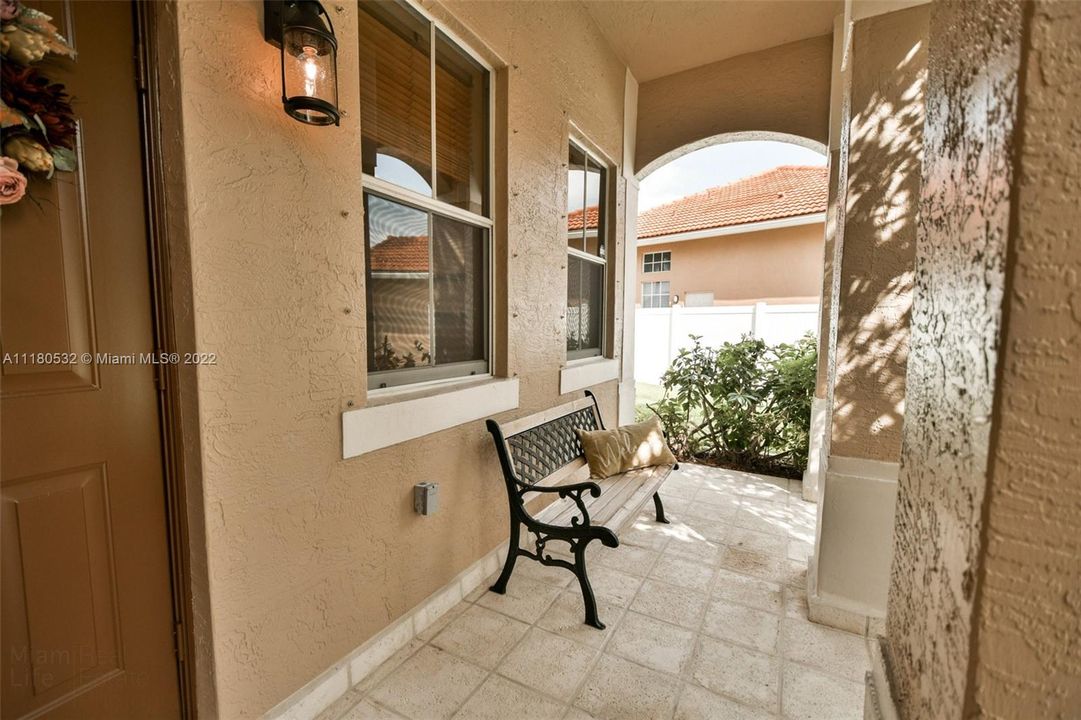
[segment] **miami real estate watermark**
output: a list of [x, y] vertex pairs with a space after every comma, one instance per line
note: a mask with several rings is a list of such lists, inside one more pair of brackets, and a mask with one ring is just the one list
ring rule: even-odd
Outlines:
[[15, 352], [3, 354], [2, 365], [73, 365], [77, 364], [120, 365], [217, 365], [217, 353], [179, 353], [157, 352], [129, 353], [87, 352]]

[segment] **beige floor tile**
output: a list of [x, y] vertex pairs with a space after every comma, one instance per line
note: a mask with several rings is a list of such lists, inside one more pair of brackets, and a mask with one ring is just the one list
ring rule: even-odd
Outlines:
[[362, 679], [354, 688], [362, 693], [366, 693], [385, 678], [407, 660], [423, 646], [425, 642], [416, 637], [397, 651], [389, 658]]
[[785, 557], [788, 543], [788, 539], [784, 536], [760, 532], [739, 527], [733, 527], [727, 536], [726, 544], [733, 547], [772, 556]]
[[787, 555], [788, 559], [806, 564], [813, 553], [814, 546], [812, 542], [808, 542], [797, 538], [790, 538], [788, 544]]
[[704, 487], [695, 494], [693, 501], [694, 513], [706, 517], [731, 518], [740, 507], [741, 503], [741, 497], [734, 489], [715, 489], [708, 487]]
[[856, 682], [862, 681], [865, 673], [869, 668], [869, 658], [864, 637], [810, 622], [786, 617], [782, 624], [781, 647], [785, 658], [803, 663], [825, 672]]
[[534, 627], [503, 661], [497, 669], [499, 674], [565, 702], [573, 700], [573, 694], [590, 668], [596, 655], [596, 650], [547, 631]]
[[460, 602], [451, 608], [422, 631], [417, 634], [416, 638], [425, 642], [429, 641], [458, 616], [470, 607], [470, 603], [464, 602]]
[[807, 598], [805, 589], [786, 586], [783, 590], [784, 610], [787, 617], [809, 620]]
[[618, 536], [621, 545], [633, 545], [657, 551], [663, 550], [671, 538], [661, 528], [661, 524], [640, 522], [636, 521], [633, 525], [622, 531]]
[[511, 717], [517, 720], [560, 720], [565, 712], [565, 705], [501, 677], [493, 675], [489, 677], [454, 716], [454, 720], [506, 720]]
[[439, 720], [450, 717], [466, 699], [483, 681], [487, 674], [485, 670], [434, 647], [426, 646], [403, 663], [372, 690], [371, 697], [378, 704], [412, 718], [423, 718], [427, 720]]
[[782, 580], [786, 585], [796, 588], [806, 588], [807, 584], [807, 562], [803, 561], [787, 560], [782, 569]]
[[[650, 571], [659, 556], [657, 551], [633, 545], [623, 544], [615, 548], [608, 548], [595, 542], [590, 548], [597, 547], [597, 552], [587, 554], [587, 563], [617, 570], [634, 576], [645, 577]], [[577, 581], [572, 574], [572, 580]]]
[[794, 526], [785, 506], [777, 503], [758, 501], [753, 501], [748, 497], [732, 520], [734, 525], [755, 531], [785, 536], [789, 535]]
[[719, 564], [721, 568], [771, 581], [783, 581], [787, 576], [787, 560], [783, 554], [777, 555], [769, 555], [754, 551], [732, 546], [724, 548]]
[[557, 566], [546, 565], [525, 557], [519, 557], [513, 574], [507, 588], [517, 579], [524, 578], [563, 589], [574, 579], [573, 573], [567, 569]]
[[739, 481], [738, 493], [746, 497], [769, 500], [778, 500], [787, 504], [789, 495], [787, 479], [755, 474], [743, 473]]
[[698, 515], [689, 514], [679, 522], [692, 529], [705, 539], [721, 543], [725, 542], [733, 526], [732, 521], [736, 511], [721, 511], [713, 512], [709, 506], [703, 506], [699, 509], [702, 513]]
[[404, 720], [403, 716], [388, 709], [375, 704], [369, 700], [365, 699], [356, 705], [345, 714], [341, 716], [340, 720]]
[[716, 638], [747, 646], [760, 651], [773, 654], [776, 650], [781, 617], [773, 613], [757, 610], [733, 603], [723, 598], [713, 598], [706, 611], [702, 628], [703, 632]]
[[784, 717], [789, 720], [859, 720], [863, 718], [864, 690], [863, 684], [826, 675], [793, 663], [786, 663], [784, 670], [782, 708]]
[[691, 500], [681, 497], [677, 497], [669, 495], [662, 491], [661, 493], [663, 506], [667, 517], [670, 520], [685, 513], [691, 504]]
[[693, 654], [695, 643], [695, 632], [631, 611], [623, 617], [605, 651], [653, 669], [677, 675], [681, 673]]
[[713, 568], [698, 561], [676, 554], [666, 552], [661, 555], [649, 573], [649, 577], [670, 584], [698, 591], [708, 591], [712, 583], [714, 572]]
[[[502, 595], [489, 591], [476, 600], [476, 604], [505, 614], [527, 623], [534, 623], [560, 593], [560, 588], [518, 575], [516, 571], [507, 584], [507, 593]], [[524, 562], [520, 558], [518, 562]]]
[[594, 716], [578, 708], [570, 707], [562, 720], [597, 720]]
[[779, 660], [771, 656], [702, 636], [698, 652], [691, 667], [694, 681], [708, 689], [769, 712], [777, 712], [779, 702]]
[[489, 609], [477, 605], [473, 605], [447, 625], [430, 643], [434, 646], [488, 669], [493, 669], [519, 640], [523, 637], [528, 629], [526, 624]]
[[603, 630], [584, 624], [584, 609], [583, 600], [580, 594], [566, 592], [561, 594], [538, 621], [537, 626], [571, 640], [597, 648], [601, 647], [611, 635], [614, 627], [625, 611], [617, 605], [598, 599], [598, 617], [607, 627]]
[[[603, 566], [595, 565], [591, 567], [587, 566], [587, 575], [595, 596], [599, 603], [602, 600], [626, 608], [630, 603], [642, 582], [642, 578]], [[581, 595], [580, 585], [577, 581], [568, 587], [568, 592]], [[614, 548], [617, 553], [620, 548]], [[605, 622], [602, 616], [600, 621]]]
[[678, 533], [673, 535], [671, 541], [665, 549], [665, 553], [676, 555], [703, 563], [710, 566], [715, 566], [719, 561], [723, 550], [725, 546], [721, 543], [704, 537], [698, 532], [684, 526], [678, 529]]
[[648, 578], [640, 588], [631, 606], [631, 610], [651, 617], [697, 631], [709, 597], [706, 593], [672, 585]]
[[722, 568], [716, 571], [712, 593], [715, 597], [722, 597], [740, 604], [759, 609], [779, 613], [782, 609], [782, 586], [776, 583], [751, 577]]
[[674, 498], [692, 499], [701, 486], [701, 479], [673, 473], [664, 483], [660, 492], [662, 499], [664, 503], [670, 496]]
[[770, 720], [776, 716], [720, 696], [696, 685], [688, 683], [684, 686], [677, 704], [674, 720]]
[[575, 706], [588, 712], [600, 720], [633, 720], [639, 718], [667, 718], [672, 711], [678, 688], [678, 679], [639, 666], [615, 656], [604, 654], [588, 676], [575, 701]]

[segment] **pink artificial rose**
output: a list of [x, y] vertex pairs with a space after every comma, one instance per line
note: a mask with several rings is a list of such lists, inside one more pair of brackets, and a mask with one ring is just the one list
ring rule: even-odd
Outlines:
[[6, 157], [0, 157], [0, 205], [6, 205], [15, 203], [22, 199], [25, 193], [27, 181], [25, 176], [18, 171], [18, 163], [13, 159]]
[[7, 21], [12, 20], [18, 16], [20, 12], [20, 8], [18, 0], [0, 0], [0, 20]]

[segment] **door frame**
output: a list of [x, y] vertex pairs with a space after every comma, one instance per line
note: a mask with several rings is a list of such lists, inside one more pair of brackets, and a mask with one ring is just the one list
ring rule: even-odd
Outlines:
[[[184, 157], [182, 135], [176, 0], [149, 2], [133, 1], [137, 83], [141, 131], [155, 352], [182, 355], [196, 351]], [[196, 366], [172, 363], [156, 366], [169, 549], [181, 715], [189, 720], [197, 717], [212, 718], [217, 716], [203, 495]]]

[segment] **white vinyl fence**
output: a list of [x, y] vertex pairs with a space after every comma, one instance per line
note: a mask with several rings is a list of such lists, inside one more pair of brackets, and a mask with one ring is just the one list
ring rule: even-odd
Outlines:
[[818, 303], [773, 305], [758, 302], [754, 305], [701, 307], [636, 308], [634, 336], [635, 340], [635, 380], [659, 385], [661, 377], [681, 349], [693, 345], [689, 335], [701, 336], [703, 344], [716, 346], [726, 342], [737, 342], [745, 333], [764, 340], [770, 345], [795, 342], [808, 332], [817, 334], [819, 307]]

